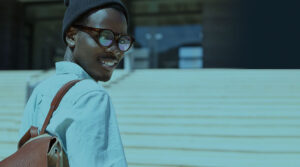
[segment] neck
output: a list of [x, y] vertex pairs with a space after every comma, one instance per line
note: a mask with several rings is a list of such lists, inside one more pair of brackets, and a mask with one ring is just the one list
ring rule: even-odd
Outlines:
[[74, 62], [73, 59], [73, 55], [71, 49], [68, 47], [67, 47], [65, 52], [64, 59], [66, 61]]

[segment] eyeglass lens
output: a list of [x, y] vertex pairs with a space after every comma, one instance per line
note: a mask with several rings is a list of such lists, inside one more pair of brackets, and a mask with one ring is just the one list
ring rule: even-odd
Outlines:
[[110, 45], [112, 44], [110, 43], [112, 43], [114, 39], [114, 35], [111, 31], [105, 30], [100, 33], [99, 41], [101, 45], [106, 47]]
[[128, 36], [122, 36], [119, 40], [118, 45], [120, 49], [120, 50], [125, 51], [129, 49], [131, 42], [131, 38]]
[[[114, 39], [114, 36], [113, 32], [112, 32], [108, 30], [105, 30], [101, 32], [99, 38], [99, 42], [102, 46], [106, 47], [111, 45]], [[131, 44], [131, 38], [128, 36], [121, 36], [118, 41], [118, 46], [121, 51], [127, 51], [129, 48]]]

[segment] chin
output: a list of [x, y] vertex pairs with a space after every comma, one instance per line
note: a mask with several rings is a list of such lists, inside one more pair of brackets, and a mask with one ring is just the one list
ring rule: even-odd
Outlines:
[[96, 81], [106, 82], [110, 80], [111, 79], [111, 75], [100, 75], [102, 76], [98, 76], [94, 78]]
[[104, 82], [105, 82], [109, 81], [111, 77], [107, 78], [102, 78], [98, 80]]

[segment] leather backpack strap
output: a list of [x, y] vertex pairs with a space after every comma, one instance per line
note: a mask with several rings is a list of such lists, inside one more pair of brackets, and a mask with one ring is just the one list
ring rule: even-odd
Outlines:
[[20, 149], [26, 142], [32, 138], [36, 137], [37, 135], [38, 137], [38, 128], [37, 128], [33, 126], [32, 125], [29, 129], [23, 136], [19, 141], [18, 144], [18, 149]]
[[60, 103], [63, 97], [68, 91], [70, 88], [74, 86], [77, 82], [82, 81], [80, 80], [73, 80], [69, 82], [64, 85], [58, 92], [52, 101], [51, 106], [50, 108], [47, 116], [42, 127], [40, 134], [41, 135], [45, 133], [45, 130], [51, 118], [54, 111], [56, 110]]

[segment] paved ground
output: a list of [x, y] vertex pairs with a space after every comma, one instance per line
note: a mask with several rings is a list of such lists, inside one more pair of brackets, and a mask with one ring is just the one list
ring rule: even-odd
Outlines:
[[[208, 69], [206, 70], [138, 70], [127, 76], [110, 83], [107, 88], [111, 95], [116, 109], [122, 137], [128, 162], [130, 167], [238, 167], [300, 167], [300, 70], [238, 70]], [[0, 72], [0, 105], [0, 159], [15, 151], [15, 146], [17, 141], [16, 136], [24, 104], [26, 77], [35, 72]]]

